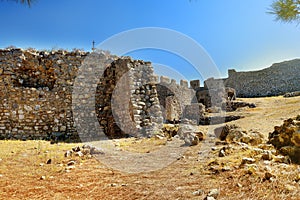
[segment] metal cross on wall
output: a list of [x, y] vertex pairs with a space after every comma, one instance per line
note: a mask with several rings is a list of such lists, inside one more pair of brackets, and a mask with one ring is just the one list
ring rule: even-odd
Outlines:
[[92, 46], [92, 51], [96, 50], [95, 49], [95, 41], [93, 39]]

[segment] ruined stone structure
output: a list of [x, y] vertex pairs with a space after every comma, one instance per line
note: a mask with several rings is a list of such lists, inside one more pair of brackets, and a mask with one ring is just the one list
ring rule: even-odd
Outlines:
[[[231, 101], [236, 99], [236, 92], [234, 88], [226, 87], [225, 88], [224, 82], [222, 79], [218, 79], [210, 78], [204, 81], [204, 87], [195, 87], [194, 89], [196, 92], [197, 102], [201, 103], [207, 107], [219, 107], [225, 110], [226, 106], [226, 102]], [[196, 81], [191, 81], [191, 86], [193, 82], [194, 84], [195, 82]]]
[[195, 98], [195, 92], [193, 89], [189, 88], [188, 89], [188, 85], [187, 81], [181, 80], [179, 85], [175, 82], [177, 81], [173, 79], [171, 81], [168, 77], [162, 76], [160, 78], [160, 82], [156, 84], [157, 88], [158, 96], [160, 104], [164, 110], [163, 115], [165, 121], [170, 122], [175, 121], [179, 121], [182, 117], [182, 115], [186, 106], [197, 102]]
[[[156, 126], [163, 123], [163, 120], [161, 110], [157, 96], [156, 84], [151, 63], [142, 61], [131, 60], [128, 56], [124, 58], [121, 58], [114, 61], [106, 69], [98, 85], [96, 95], [96, 110], [99, 122], [105, 133], [111, 138], [123, 137], [127, 134], [134, 136], [138, 136], [141, 132], [149, 136], [155, 128], [161, 128]], [[127, 133], [123, 131], [127, 129]], [[146, 133], [148, 129], [150, 133]]]
[[[226, 107], [229, 93], [233, 91], [232, 101], [234, 98], [234, 90], [224, 88], [224, 84], [236, 89], [236, 95], [246, 97], [275, 95], [300, 90], [300, 60], [297, 60], [275, 64], [270, 68], [254, 72], [236, 72], [229, 69], [229, 77], [225, 79], [209, 79], [204, 82], [204, 87], [200, 87], [200, 80], [194, 80], [190, 82], [190, 89], [187, 81], [181, 80], [179, 84], [167, 77], [158, 77], [154, 75], [151, 63], [132, 59], [128, 57], [119, 57], [110, 55], [106, 52], [88, 53], [79, 51], [69, 52], [61, 50], [57, 51], [43, 51], [15, 49], [0, 50], [0, 139], [48, 139], [53, 135], [74, 141], [83, 139], [77, 132], [80, 127], [84, 137], [96, 138], [93, 134], [97, 136], [98, 132], [92, 127], [100, 127], [108, 137], [113, 138], [132, 136], [138, 136], [142, 134], [150, 135], [160, 129], [163, 122], [177, 122], [185, 118], [198, 122], [207, 107], [213, 106]], [[94, 72], [98, 65], [103, 67], [103, 71]], [[86, 122], [83, 125], [79, 123], [82, 118]], [[94, 105], [88, 109], [84, 106], [90, 104]], [[74, 94], [77, 90], [82, 92]]]
[[279, 63], [274, 64], [270, 67], [262, 70], [257, 71], [241, 72], [237, 72], [234, 70], [228, 70], [229, 77], [224, 80], [225, 86], [235, 88], [238, 97], [258, 97], [269, 96], [282, 95], [288, 92], [300, 91], [300, 59], [294, 59], [296, 60], [287, 61]]
[[87, 54], [83, 52], [66, 52], [62, 51], [50, 52], [24, 51], [20, 49], [12, 49], [10, 50], [1, 50], [0, 53], [0, 111], [0, 138], [31, 139], [41, 139], [49, 137], [52, 132], [65, 132], [71, 140], [75, 140], [79, 138], [74, 134], [76, 130], [74, 127], [71, 105], [71, 100], [72, 85], [78, 68]]
[[[187, 81], [181, 81], [180, 85], [173, 81], [169, 82], [162, 77], [160, 83], [153, 74], [153, 69], [150, 62], [132, 60], [127, 57], [120, 58], [103, 53], [97, 54], [81, 52], [53, 51], [42, 51], [15, 49], [0, 50], [0, 86], [1, 90], [0, 117], [0, 139], [49, 139], [54, 134], [73, 141], [80, 141], [77, 131], [79, 127], [78, 118], [86, 120], [84, 127], [90, 127], [83, 131], [84, 136], [94, 138], [93, 134], [98, 134], [92, 127], [96, 125], [92, 118], [96, 115], [100, 127], [109, 138], [123, 137], [129, 135], [135, 136], [139, 133], [148, 135], [156, 130], [166, 119], [167, 115], [169, 119], [181, 117], [184, 107], [192, 102], [194, 90], [188, 88]], [[101, 76], [95, 76], [98, 81], [88, 80], [84, 73], [93, 74], [94, 67], [99, 63], [106, 68]], [[78, 110], [80, 104], [84, 105], [91, 100], [90, 94], [95, 95], [95, 110], [86, 109]], [[76, 79], [82, 93], [72, 96]], [[74, 112], [80, 116], [74, 116]], [[74, 96], [77, 102], [74, 103]]]

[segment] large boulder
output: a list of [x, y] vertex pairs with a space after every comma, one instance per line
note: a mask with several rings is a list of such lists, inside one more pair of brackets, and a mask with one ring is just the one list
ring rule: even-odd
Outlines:
[[214, 131], [216, 136], [221, 140], [224, 141], [231, 143], [234, 142], [241, 142], [252, 145], [257, 145], [262, 143], [264, 139], [264, 138], [262, 134], [256, 131], [251, 130], [249, 131], [242, 130], [241, 128], [235, 125], [226, 125], [215, 129]]
[[202, 141], [204, 139], [205, 135], [200, 131], [199, 130], [197, 126], [186, 124], [181, 124], [178, 131], [178, 136], [182, 139], [184, 140], [186, 145], [191, 146], [198, 145], [200, 141]]
[[279, 152], [290, 157], [292, 162], [300, 164], [300, 115], [297, 117], [292, 119], [292, 118], [285, 120], [282, 126], [275, 126], [273, 132], [269, 134], [269, 139], [268, 143], [272, 144]]

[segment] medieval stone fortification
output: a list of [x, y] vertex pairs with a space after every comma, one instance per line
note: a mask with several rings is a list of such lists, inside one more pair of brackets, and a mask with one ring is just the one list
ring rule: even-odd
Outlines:
[[300, 59], [294, 59], [296, 60], [287, 61], [280, 63], [273, 64], [271, 67], [261, 70], [257, 71], [241, 72], [237, 72], [234, 70], [228, 70], [229, 77], [226, 79], [224, 81], [225, 86], [235, 88], [238, 97], [256, 97], [271, 96], [282, 95], [288, 92], [300, 91]]
[[[96, 138], [98, 133], [94, 127], [98, 125], [107, 137], [114, 138], [129, 136], [137, 136], [141, 133], [148, 136], [160, 129], [163, 122], [177, 122], [184, 118], [199, 121], [206, 107], [210, 107], [214, 101], [221, 106], [227, 98], [227, 92], [224, 88], [224, 84], [237, 90], [237, 95], [245, 97], [275, 95], [293, 91], [300, 90], [299, 79], [300, 67], [299, 60], [274, 65], [270, 68], [255, 72], [236, 72], [230, 69], [228, 78], [223, 80], [208, 79], [204, 82], [204, 87], [200, 87], [200, 80], [192, 80], [189, 87], [187, 81], [183, 80], [179, 83], [166, 77], [159, 77], [154, 74], [151, 63], [124, 57], [112, 56], [105, 52], [89, 53], [78, 51], [69, 52], [61, 50], [57, 51], [44, 51], [13, 49], [0, 50], [0, 139], [49, 139], [53, 136], [74, 141], [78, 141], [84, 137], [89, 138]], [[100, 65], [104, 69], [96, 72]]]
[[[161, 128], [161, 124], [165, 121], [178, 120], [183, 112], [185, 106], [190, 104], [195, 94], [193, 89], [188, 88], [188, 82], [182, 80], [180, 84], [166, 77], [158, 77], [154, 75], [151, 63], [124, 57], [120, 58], [108, 54], [104, 52], [96, 53], [57, 51], [44, 51], [13, 49], [0, 50], [0, 138], [17, 139], [50, 139], [53, 134], [73, 141], [87, 137], [94, 138], [97, 133], [93, 128], [95, 124], [93, 118], [97, 117], [97, 124], [109, 138], [114, 138], [127, 136], [129, 131], [134, 136], [140, 132], [147, 134]], [[95, 67], [100, 64], [105, 70], [93, 77]], [[90, 95], [95, 96], [94, 107], [89, 109], [86, 103], [93, 99]], [[78, 135], [77, 128], [81, 128], [83, 136]], [[85, 124], [77, 123], [79, 119], [84, 119]], [[80, 92], [74, 94], [76, 87]]]

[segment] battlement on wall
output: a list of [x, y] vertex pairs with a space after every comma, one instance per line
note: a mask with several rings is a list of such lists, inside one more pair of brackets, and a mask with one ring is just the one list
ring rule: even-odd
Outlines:
[[156, 82], [159, 84], [166, 85], [170, 85], [172, 87], [179, 87], [184, 89], [188, 89], [189, 88], [188, 83], [188, 81], [186, 80], [180, 80], [180, 83], [176, 83], [178, 82], [174, 79], [172, 79], [166, 76], [160, 76], [160, 77], [156, 75]]

